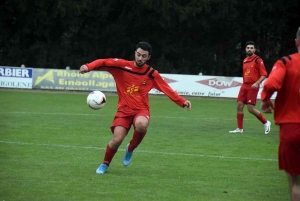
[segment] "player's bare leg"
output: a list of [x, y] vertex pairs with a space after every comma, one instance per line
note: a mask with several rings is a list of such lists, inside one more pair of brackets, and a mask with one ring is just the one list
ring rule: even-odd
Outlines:
[[300, 201], [300, 175], [292, 176], [288, 173], [287, 172], [287, 176], [289, 183], [290, 190], [291, 196], [291, 201]]
[[113, 138], [112, 139], [109, 143], [108, 145], [113, 149], [118, 149], [120, 145], [121, 145], [127, 134], [127, 129], [121, 126], [116, 126], [114, 130]]
[[104, 157], [104, 161], [99, 167], [96, 171], [97, 174], [101, 174], [105, 173], [109, 166], [113, 158], [119, 147], [122, 143], [127, 134], [127, 129], [124, 129], [126, 128], [120, 126], [116, 126], [114, 130], [113, 138], [112, 139], [108, 144], [106, 148], [105, 156]]
[[126, 148], [126, 152], [123, 158], [122, 162], [125, 167], [129, 165], [130, 164], [132, 159], [133, 151], [141, 142], [146, 134], [148, 125], [149, 125], [149, 121], [146, 117], [142, 116], [138, 116], [135, 121], [134, 124], [134, 132], [133, 137], [129, 144], [128, 144]]
[[271, 122], [266, 119], [260, 112], [260, 111], [256, 109], [254, 105], [252, 105], [248, 104], [247, 107], [248, 111], [252, 114], [260, 121], [264, 124], [264, 128], [265, 134], [268, 134], [270, 132], [271, 126]]

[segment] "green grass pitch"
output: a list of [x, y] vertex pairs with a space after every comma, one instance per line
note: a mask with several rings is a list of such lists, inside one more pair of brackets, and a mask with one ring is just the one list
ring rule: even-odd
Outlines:
[[227, 132], [236, 128], [236, 101], [232, 99], [211, 99], [192, 97], [187, 97], [192, 103], [192, 109], [189, 113], [185, 108], [180, 108], [165, 96], [150, 96], [151, 112], [151, 120], [146, 137], [140, 146], [134, 152], [132, 163], [127, 167], [123, 167], [121, 162], [126, 146], [132, 136], [132, 129], [115, 156], [106, 174], [102, 175], [95, 174], [96, 169], [102, 161], [106, 146], [111, 138], [110, 125], [116, 111], [117, 95], [107, 93], [107, 102], [104, 108], [97, 111], [90, 109], [86, 104], [87, 92], [74, 93], [21, 90], [7, 90], [1, 89], [0, 96], [0, 200], [10, 201], [25, 200], [81, 201], [86, 200], [125, 201], [184, 200], [191, 201], [195, 200], [206, 201], [276, 201], [289, 200], [288, 184], [284, 172], [278, 170], [277, 151], [279, 126], [275, 126], [272, 115], [265, 115], [272, 123], [272, 128], [269, 135], [265, 135], [262, 124], [245, 110], [244, 134], [231, 134]]

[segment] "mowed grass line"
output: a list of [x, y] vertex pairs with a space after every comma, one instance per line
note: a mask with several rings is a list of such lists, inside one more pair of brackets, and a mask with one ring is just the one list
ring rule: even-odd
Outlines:
[[[241, 134], [229, 134], [228, 130], [236, 128], [235, 112], [236, 104], [235, 100], [209, 99], [189, 97], [193, 105], [192, 111], [188, 112], [176, 105], [164, 96], [151, 96], [151, 121], [147, 135], [142, 143], [135, 152], [132, 164], [126, 168], [122, 166], [121, 162], [126, 145], [130, 141], [132, 134], [132, 130], [121, 146], [114, 159], [106, 175], [96, 175], [95, 170], [102, 161], [106, 145], [111, 138], [110, 125], [116, 110], [117, 97], [113, 94], [106, 93], [108, 100], [107, 105], [99, 111], [94, 111], [86, 106], [86, 93], [61, 93], [0, 90], [0, 102], [2, 106], [0, 112], [0, 200], [234, 200], [289, 200], [287, 182], [284, 173], [278, 170], [277, 165], [278, 127], [273, 125], [270, 135], [265, 135], [261, 123], [249, 114], [245, 112], [245, 132]], [[272, 115], [266, 115], [267, 118], [273, 121]]]

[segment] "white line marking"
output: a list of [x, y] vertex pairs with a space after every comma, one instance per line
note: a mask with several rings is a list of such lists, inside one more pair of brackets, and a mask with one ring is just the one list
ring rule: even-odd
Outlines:
[[[154, 154], [172, 155], [185, 156], [205, 157], [210, 158], [228, 159], [243, 160], [262, 161], [277, 161], [277, 159], [267, 158], [259, 158], [243, 157], [223, 156], [214, 155], [196, 154], [179, 153], [173, 152], [160, 152], [150, 151], [136, 150], [135, 152], [145, 153]], [[69, 145], [49, 144], [38, 144], [23, 142], [14, 142], [4, 141], [0, 141], [0, 143], [11, 144], [27, 145], [42, 146], [58, 147], [69, 148], [74, 148], [89, 149], [93, 149], [104, 150], [107, 148], [102, 148], [90, 146], [83, 146]], [[125, 151], [125, 149], [122, 150]], [[118, 149], [121, 150], [123, 149]]]
[[50, 113], [34, 112], [0, 112], [0, 113], [7, 114], [27, 114], [25, 115], [32, 114], [48, 115], [75, 115], [90, 116], [92, 115], [99, 116], [102, 114], [92, 114], [76, 113]]
[[[96, 114], [92, 113], [88, 114], [80, 113], [51, 113], [33, 112], [0, 112], [0, 114], [15, 114], [38, 115], [67, 115], [74, 116], [72, 115], [81, 116], [113, 116], [111, 115]], [[150, 117], [157, 118], [175, 119], [190, 119], [189, 117], [175, 116], [154, 116], [156, 115]], [[208, 118], [202, 117], [204, 118], [192, 118], [195, 119], [199, 119], [212, 120], [216, 120], [233, 121], [237, 119], [235, 118]], [[249, 121], [254, 120], [256, 121], [255, 117], [250, 119], [245, 119], [243, 120]]]

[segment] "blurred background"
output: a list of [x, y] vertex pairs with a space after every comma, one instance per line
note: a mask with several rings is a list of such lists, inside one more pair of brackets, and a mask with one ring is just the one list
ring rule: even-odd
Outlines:
[[161, 73], [184, 74], [198, 75], [241, 76], [242, 69], [241, 65], [245, 55], [245, 43], [251, 40], [257, 43], [257, 54], [264, 60], [268, 73], [275, 61], [284, 55], [296, 52], [294, 41], [297, 29], [300, 25], [300, 0], [160, 0], [106, 0], [5, 0], [0, 2], [0, 66], [23, 66], [35, 68], [78, 69], [82, 64], [90, 62], [96, 59], [109, 57], [116, 58], [133, 59], [136, 44], [140, 41], [147, 41], [152, 45], [153, 51], [149, 64]]

